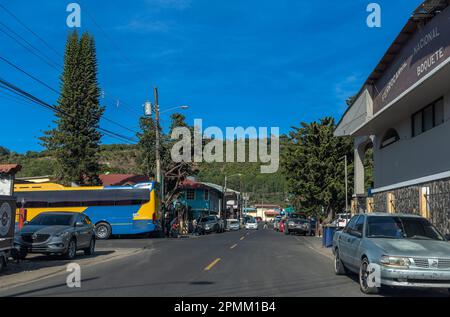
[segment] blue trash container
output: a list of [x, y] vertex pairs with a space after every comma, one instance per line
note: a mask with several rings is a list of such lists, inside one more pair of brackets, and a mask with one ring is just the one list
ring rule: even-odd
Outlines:
[[328, 248], [332, 247], [333, 243], [333, 240], [334, 234], [336, 231], [336, 227], [332, 226], [327, 226], [324, 231], [325, 245], [323, 245], [327, 248]]

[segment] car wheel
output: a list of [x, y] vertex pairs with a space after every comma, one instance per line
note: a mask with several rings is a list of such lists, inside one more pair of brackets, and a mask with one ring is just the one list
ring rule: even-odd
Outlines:
[[95, 245], [96, 241], [94, 237], [92, 238], [91, 239], [89, 247], [83, 250], [85, 255], [88, 255], [89, 256], [94, 254], [95, 250]]
[[63, 255], [64, 258], [68, 260], [75, 258], [77, 250], [77, 247], [75, 239], [71, 239], [68, 245], [67, 249]]
[[28, 251], [26, 249], [22, 248], [18, 251], [17, 256], [17, 258], [20, 260], [25, 260], [28, 254]]
[[336, 249], [335, 254], [335, 259], [334, 264], [335, 274], [338, 275], [345, 275], [347, 272], [345, 266], [340, 258], [339, 251], [340, 250]]
[[112, 230], [110, 225], [108, 223], [104, 222], [100, 222], [95, 226], [95, 230], [96, 238], [100, 240], [108, 240], [111, 235]]
[[369, 284], [369, 274], [370, 276], [369, 267], [369, 261], [367, 258], [363, 258], [363, 259], [361, 263], [359, 275], [360, 287], [361, 291], [365, 294], [378, 294], [380, 290], [378, 287], [370, 287]]

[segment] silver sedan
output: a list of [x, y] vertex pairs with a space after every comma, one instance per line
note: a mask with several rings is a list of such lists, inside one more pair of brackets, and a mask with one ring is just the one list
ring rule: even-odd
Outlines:
[[447, 237], [443, 236], [429, 221], [421, 217], [407, 214], [398, 214], [376, 213], [358, 215], [352, 218], [344, 230], [336, 232], [333, 241], [333, 252], [335, 256], [335, 273], [340, 275], [350, 272], [359, 274], [360, 287], [362, 292], [368, 294], [378, 293], [384, 286], [399, 287], [428, 288], [439, 288], [450, 289], [450, 244]]

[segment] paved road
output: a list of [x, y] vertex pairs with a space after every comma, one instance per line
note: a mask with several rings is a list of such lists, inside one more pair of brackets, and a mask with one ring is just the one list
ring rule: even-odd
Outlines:
[[286, 236], [267, 229], [248, 233], [244, 231], [227, 233], [196, 238], [174, 240], [154, 239], [111, 240], [99, 243], [102, 248], [120, 248], [139, 247], [145, 250], [130, 257], [93, 266], [82, 269], [82, 289], [70, 289], [65, 285], [66, 275], [60, 275], [21, 287], [0, 291], [0, 296], [181, 296], [243, 296], [247, 297], [266, 296], [270, 297], [293, 296], [362, 296], [355, 278], [334, 275], [331, 258], [310, 249], [308, 239], [315, 238]]

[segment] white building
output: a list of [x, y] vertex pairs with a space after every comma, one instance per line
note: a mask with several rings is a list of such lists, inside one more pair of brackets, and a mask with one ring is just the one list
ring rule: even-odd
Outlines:
[[372, 145], [374, 152], [374, 211], [381, 211], [417, 213], [431, 219], [445, 234], [450, 232], [450, 9], [448, 0], [424, 1], [413, 14], [362, 87], [356, 100], [343, 116], [335, 132], [335, 136], [352, 136], [354, 140], [355, 180], [354, 199], [360, 211], [365, 211], [364, 167], [363, 163], [365, 151], [368, 145]]

